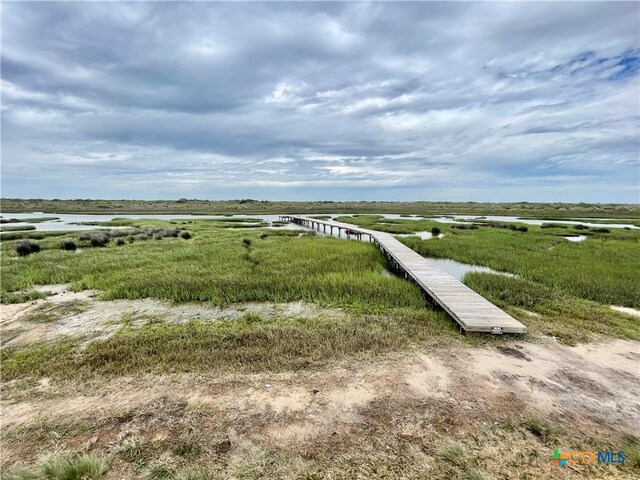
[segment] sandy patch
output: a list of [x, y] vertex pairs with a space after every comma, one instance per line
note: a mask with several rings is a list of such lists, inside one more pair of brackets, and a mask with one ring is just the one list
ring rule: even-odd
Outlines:
[[[123, 319], [128, 318], [135, 327], [149, 321], [166, 321], [172, 323], [184, 323], [192, 320], [213, 321], [238, 319], [249, 313], [257, 314], [266, 318], [297, 318], [337, 317], [346, 315], [342, 310], [324, 308], [305, 302], [272, 303], [268, 302], [255, 302], [234, 304], [224, 308], [203, 303], [190, 303], [172, 304], [166, 301], [150, 299], [102, 301], [98, 299], [98, 292], [92, 291], [71, 292], [66, 285], [50, 285], [33, 288], [38, 291], [51, 292], [52, 296], [27, 303], [4, 305], [0, 307], [0, 326], [3, 332], [3, 345], [10, 346], [23, 345], [45, 340], [51, 340], [65, 336], [83, 336], [88, 339], [105, 338], [113, 334], [121, 325]], [[42, 311], [49, 311], [54, 319], [45, 323], [36, 322], [29, 320]]]
[[[6, 427], [26, 424], [38, 418], [69, 416], [79, 418], [111, 415], [115, 411], [127, 411], [161, 398], [219, 412], [240, 429], [244, 426], [259, 438], [265, 435], [275, 444], [285, 447], [291, 441], [307, 440], [362, 423], [370, 410], [409, 404], [421, 405], [424, 415], [436, 417], [441, 410], [474, 417], [490, 418], [507, 414], [536, 414], [559, 420], [576, 416], [615, 430], [640, 431], [640, 343], [620, 340], [608, 343], [571, 347], [553, 343], [513, 345], [524, 354], [518, 357], [494, 347], [453, 349], [445, 348], [417, 356], [404, 356], [388, 361], [310, 373], [237, 375], [224, 378], [212, 378], [206, 375], [155, 376], [144, 379], [119, 378], [88, 393], [78, 392], [43, 378], [34, 391], [47, 391], [49, 398], [35, 400], [24, 395], [15, 401], [8, 399], [4, 402], [3, 422]], [[302, 425], [307, 425], [309, 433], [302, 432]]]
[[619, 312], [638, 317], [640, 317], [640, 310], [629, 307], [615, 306], [610, 306], [610, 308]]

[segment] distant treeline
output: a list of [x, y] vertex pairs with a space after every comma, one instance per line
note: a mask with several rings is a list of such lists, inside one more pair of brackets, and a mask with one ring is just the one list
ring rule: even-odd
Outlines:
[[398, 213], [428, 215], [447, 214], [467, 214], [529, 216], [539, 216], [543, 215], [547, 218], [592, 217], [621, 218], [636, 219], [640, 218], [640, 204], [537, 203], [524, 202], [510, 203], [462, 202], [392, 202], [380, 201], [368, 202], [364, 201], [344, 202], [323, 201], [301, 202], [263, 201], [251, 199], [241, 199], [224, 201], [189, 199], [144, 201], [140, 200], [95, 200], [77, 199], [71, 200], [49, 199], [21, 199], [7, 198], [1, 200], [1, 211], [14, 213], [35, 212], [51, 213], [124, 214], [144, 213], [185, 214], [222, 214], [226, 213], [265, 214], [294, 213]]

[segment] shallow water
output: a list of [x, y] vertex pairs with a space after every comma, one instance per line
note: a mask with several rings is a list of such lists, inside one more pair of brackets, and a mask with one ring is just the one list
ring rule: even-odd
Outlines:
[[463, 263], [448, 259], [433, 258], [425, 257], [426, 259], [435, 264], [440, 268], [461, 282], [466, 273], [473, 272], [490, 273], [511, 276], [515, 276], [509, 273], [496, 271], [488, 267], [468, 264]]
[[575, 236], [563, 236], [563, 238], [572, 242], [581, 242], [587, 239], [589, 237], [582, 235], [579, 235]]
[[[400, 237], [404, 237], [417, 236], [424, 240], [428, 240], [434, 238], [433, 234], [429, 231], [418, 231], [420, 232], [415, 232], [408, 234], [397, 234], [394, 236]], [[443, 238], [444, 234], [440, 233], [436, 238]]]

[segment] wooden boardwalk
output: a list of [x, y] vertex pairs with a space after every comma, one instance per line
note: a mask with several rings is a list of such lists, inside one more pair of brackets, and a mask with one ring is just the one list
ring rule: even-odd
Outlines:
[[280, 219], [331, 233], [336, 229], [339, 234], [372, 241], [384, 252], [394, 268], [403, 273], [404, 277], [415, 282], [456, 321], [465, 332], [504, 333], [526, 334], [525, 326], [474, 291], [396, 239], [392, 234], [361, 228], [350, 224], [328, 220], [322, 220], [298, 216], [282, 215]]

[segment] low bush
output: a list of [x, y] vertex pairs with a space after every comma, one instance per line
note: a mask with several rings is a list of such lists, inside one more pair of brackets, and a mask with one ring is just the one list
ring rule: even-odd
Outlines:
[[189, 231], [183, 231], [180, 235], [183, 239], [187, 240], [193, 237], [192, 236]]
[[454, 229], [469, 230], [479, 229], [478, 225], [473, 224], [469, 225], [465, 224], [455, 224], [450, 227]]
[[118, 238], [116, 242], [116, 245], [119, 246], [125, 245], [125, 240], [122, 238]]
[[440, 235], [441, 233], [441, 232], [440, 228], [436, 227], [434, 227], [431, 229], [431, 233], [433, 237], [436, 237]]
[[27, 256], [32, 253], [36, 253], [40, 251], [40, 246], [38, 243], [29, 241], [20, 241], [16, 243], [16, 251], [19, 256]]
[[74, 241], [70, 240], [63, 240], [61, 243], [61, 249], [69, 251], [75, 251], [77, 247]]
[[92, 246], [95, 247], [106, 247], [110, 240], [110, 237], [106, 234], [101, 233], [99, 234], [94, 234], [90, 235], [89, 239]]

